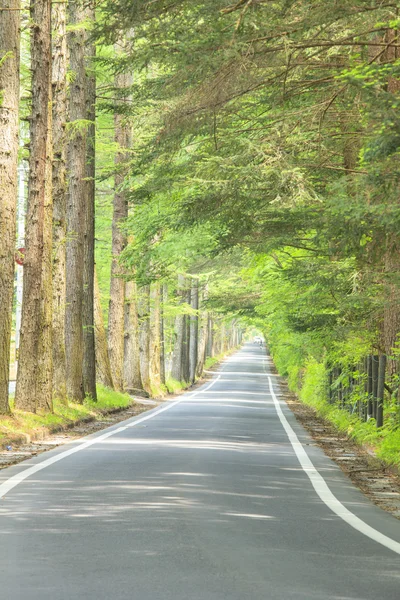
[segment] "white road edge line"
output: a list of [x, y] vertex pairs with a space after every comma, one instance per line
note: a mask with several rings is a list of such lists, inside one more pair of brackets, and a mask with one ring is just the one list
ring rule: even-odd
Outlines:
[[308, 476], [315, 491], [322, 501], [339, 517], [352, 527], [373, 540], [400, 555], [400, 543], [397, 542], [370, 526], [346, 508], [333, 494], [324, 479], [313, 464], [293, 429], [287, 420], [273, 389], [271, 377], [268, 376], [269, 387], [275, 406], [278, 416], [302, 468]]
[[134, 427], [148, 420], [153, 418], [186, 400], [188, 395], [192, 398], [211, 388], [221, 377], [219, 374], [206, 388], [193, 392], [187, 392], [179, 399], [146, 416], [140, 418], [126, 425], [100, 435], [71, 449], [65, 451], [53, 457], [46, 459], [38, 464], [28, 468], [17, 474], [11, 477], [0, 485], [0, 499], [3, 499], [6, 494], [32, 475], [68, 457], [108, 438], [126, 430]]

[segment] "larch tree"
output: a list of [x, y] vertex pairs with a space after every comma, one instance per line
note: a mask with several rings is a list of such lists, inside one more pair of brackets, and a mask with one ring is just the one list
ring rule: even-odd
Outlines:
[[26, 248], [24, 262], [24, 279], [19, 360], [15, 400], [16, 408], [33, 412], [40, 410], [52, 410], [52, 196], [51, 183], [52, 179], [51, 140], [51, 66], [52, 62], [51, 41], [51, 0], [32, 0], [30, 7], [31, 31], [32, 98], [31, 102], [28, 201], [26, 224]]
[[9, 412], [8, 396], [9, 378], [10, 346], [12, 315], [12, 301], [14, 278], [14, 259], [16, 219], [18, 145], [19, 85], [20, 0], [5, 0], [2, 5], [2, 10], [0, 14], [0, 187], [1, 191], [0, 198], [0, 414]]
[[144, 390], [151, 395], [150, 365], [150, 284], [141, 287], [138, 291], [138, 307], [139, 329], [139, 346], [140, 364], [141, 378]]
[[124, 389], [129, 393], [134, 394], [143, 392], [143, 385], [140, 366], [140, 339], [138, 309], [138, 298], [137, 285], [135, 281], [127, 281], [125, 291], [125, 322], [124, 345]]
[[196, 375], [196, 369], [198, 365], [199, 341], [199, 319], [198, 315], [199, 301], [199, 281], [193, 278], [191, 288], [191, 308], [196, 312], [190, 315], [190, 328], [189, 351], [189, 380], [192, 385], [195, 381]]
[[[85, 44], [86, 86], [86, 113], [87, 125], [86, 148], [86, 180], [84, 241], [83, 305], [82, 310], [83, 345], [83, 385], [85, 395], [89, 395], [93, 400], [97, 400], [96, 378], [94, 307], [94, 281], [95, 259], [95, 170], [96, 163], [95, 140], [96, 98], [96, 76], [94, 68], [94, 64], [96, 53], [96, 46], [90, 38], [90, 33], [86, 31]], [[95, 22], [95, 9], [94, 2], [89, 2], [85, 8], [85, 18], [88, 23]]]
[[69, 65], [71, 73], [69, 88], [68, 121], [67, 173], [68, 177], [66, 263], [66, 316], [65, 320], [66, 358], [66, 377], [67, 397], [74, 401], [83, 402], [85, 394], [83, 383], [83, 325], [84, 261], [85, 257], [84, 246], [85, 227], [87, 220], [86, 198], [87, 190], [87, 162], [88, 132], [86, 60], [86, 33], [82, 25], [87, 16], [81, 0], [71, 0], [68, 5], [68, 17], [69, 29], [67, 38], [69, 54]]
[[[116, 105], [116, 112], [114, 118], [114, 138], [118, 148], [115, 159], [116, 172], [114, 177], [115, 183], [115, 190], [113, 202], [112, 239], [112, 256], [110, 286], [110, 295], [108, 325], [108, 340], [110, 359], [115, 388], [122, 391], [124, 383], [123, 371], [124, 359], [124, 331], [125, 313], [124, 309], [125, 295], [125, 288], [124, 269], [118, 260], [127, 243], [126, 235], [122, 227], [128, 215], [128, 205], [126, 192], [123, 188], [125, 178], [124, 167], [128, 158], [128, 154], [132, 141], [131, 125], [123, 110], [129, 100], [129, 89], [132, 84], [132, 77], [130, 73], [122, 72], [115, 75], [115, 89], [120, 98]], [[115, 47], [117, 53], [121, 54], [125, 44], [120, 42]]]
[[65, 263], [66, 241], [66, 200], [67, 192], [66, 169], [66, 141], [67, 97], [66, 93], [67, 77], [66, 3], [53, 3], [52, 8], [52, 27], [53, 31], [52, 42], [52, 124], [53, 160], [52, 172], [53, 202], [53, 347], [53, 397], [66, 401], [66, 375], [65, 334], [66, 272]]

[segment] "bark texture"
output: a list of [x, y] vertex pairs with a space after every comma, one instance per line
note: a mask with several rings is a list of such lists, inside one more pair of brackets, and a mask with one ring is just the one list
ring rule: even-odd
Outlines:
[[0, 177], [0, 332], [0, 413], [9, 413], [8, 395], [11, 327], [12, 317], [12, 301], [14, 278], [14, 257], [16, 225], [17, 176], [18, 148], [19, 79], [19, 58], [20, 22], [20, 0], [3, 0], [3, 7], [12, 9], [1, 14], [0, 23]]
[[[181, 381], [183, 378], [183, 347], [185, 335], [185, 316], [183, 313], [177, 315], [175, 319], [173, 352], [172, 356], [171, 377], [177, 381]], [[180, 305], [185, 301], [184, 286], [185, 281], [183, 275], [178, 275], [178, 293], [180, 297]]]
[[165, 351], [165, 331], [164, 308], [164, 303], [166, 299], [167, 295], [167, 287], [164, 283], [161, 288], [160, 309], [160, 378], [161, 384], [165, 385], [166, 381], [166, 371], [165, 364], [166, 360]]
[[[119, 262], [120, 255], [126, 246], [127, 241], [126, 236], [122, 229], [122, 225], [128, 215], [128, 205], [126, 195], [123, 186], [125, 176], [123, 168], [128, 158], [127, 150], [130, 148], [132, 139], [130, 123], [123, 114], [118, 113], [124, 103], [124, 94], [133, 81], [130, 74], [122, 73], [115, 76], [115, 86], [121, 93], [122, 97], [117, 107], [114, 119], [115, 135], [115, 141], [119, 147], [115, 161], [116, 168], [115, 183], [115, 191], [113, 203], [112, 240], [112, 255], [108, 333], [110, 359], [115, 385], [117, 389], [123, 390], [124, 346], [124, 321], [125, 281], [122, 277], [124, 271]], [[117, 46], [115, 51], [120, 52], [121, 48]]]
[[82, 320], [83, 302], [83, 290], [84, 230], [86, 219], [85, 196], [87, 189], [86, 176], [87, 122], [85, 56], [85, 31], [78, 26], [86, 17], [80, 0], [70, 0], [68, 7], [69, 24], [71, 28], [67, 37], [70, 60], [70, 70], [73, 74], [69, 92], [69, 136], [67, 152], [67, 161], [69, 184], [67, 207], [66, 281], [66, 317], [65, 321], [66, 335], [67, 395], [71, 400], [82, 402], [84, 398], [83, 377], [83, 324]]
[[136, 283], [129, 280], [126, 285], [125, 318], [125, 340], [124, 363], [124, 387], [128, 393], [134, 394], [143, 392], [143, 386], [141, 377], [140, 366], [139, 322], [137, 308], [137, 288]]
[[[94, 43], [89, 41], [89, 34], [87, 33], [85, 43], [86, 77], [86, 112], [88, 123], [86, 143], [86, 203], [84, 241], [83, 306], [82, 312], [83, 330], [83, 385], [85, 395], [89, 395], [93, 400], [97, 400], [94, 318], [94, 271], [95, 249], [95, 155], [96, 81], [94, 69], [94, 62], [96, 51]], [[89, 22], [95, 20], [94, 4], [90, 3], [86, 6], [85, 13], [86, 18]]]
[[94, 283], [94, 311], [95, 333], [95, 344], [96, 372], [97, 380], [108, 388], [113, 388], [113, 383], [107, 345], [107, 339], [104, 324], [100, 293], [97, 277], [95, 270]]
[[147, 285], [140, 288], [138, 296], [139, 335], [139, 342], [140, 364], [141, 377], [144, 390], [149, 394], [151, 394], [150, 374], [150, 285]]
[[199, 321], [197, 312], [199, 307], [199, 297], [198, 280], [192, 280], [191, 293], [191, 308], [195, 310], [196, 314], [190, 316], [190, 329], [189, 352], [189, 382], [194, 383], [196, 376], [196, 369], [198, 361], [198, 345]]
[[151, 286], [150, 301], [150, 380], [154, 389], [160, 390], [161, 381], [160, 368], [160, 330], [161, 288], [159, 283], [156, 283]]
[[31, 30], [32, 88], [32, 111], [30, 123], [30, 147], [27, 220], [26, 221], [26, 248], [24, 266], [24, 282], [19, 363], [15, 401], [15, 406], [19, 409], [34, 412], [38, 410], [52, 410], [52, 246], [51, 141], [51, 113], [50, 109], [51, 89], [51, 0], [33, 0], [30, 8], [31, 20], [34, 25]]
[[66, 4], [56, 2], [52, 7], [53, 48], [52, 75], [52, 117], [53, 155], [52, 170], [53, 202], [53, 316], [52, 320], [53, 338], [53, 396], [62, 400], [66, 400], [66, 368], [65, 345], [65, 301], [66, 285], [65, 259], [66, 237], [66, 196], [67, 192], [65, 147], [66, 143], [65, 129], [67, 116], [66, 81], [67, 71], [66, 18]]

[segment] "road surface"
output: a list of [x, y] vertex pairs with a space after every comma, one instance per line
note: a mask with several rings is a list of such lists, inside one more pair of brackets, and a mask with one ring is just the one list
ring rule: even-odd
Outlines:
[[264, 350], [251, 343], [225, 362], [213, 379], [199, 389], [133, 419], [0, 472], [0, 599], [9, 600], [249, 600], [400, 600], [400, 522], [371, 504], [312, 442], [279, 397], [279, 387]]

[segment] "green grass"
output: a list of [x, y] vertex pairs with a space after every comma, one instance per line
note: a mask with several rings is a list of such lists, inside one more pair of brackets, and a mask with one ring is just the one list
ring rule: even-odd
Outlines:
[[377, 457], [387, 464], [400, 467], [400, 427], [394, 418], [387, 416], [384, 428], [377, 429], [375, 420], [371, 419], [367, 422], [362, 421], [356, 413], [352, 414], [334, 404], [329, 404], [327, 400], [326, 368], [324, 364], [313, 359], [309, 359], [301, 370], [301, 378], [299, 374], [299, 368], [295, 367], [288, 373], [289, 387], [296, 392], [303, 403], [314, 408], [317, 414], [334, 425], [337, 430], [347, 435], [359, 444], [371, 447], [375, 452]]
[[12, 401], [11, 404], [12, 414], [0, 418], [0, 442], [4, 444], [8, 440], [22, 436], [39, 439], [60, 427], [64, 427], [83, 420], [101, 418], [104, 413], [119, 408], [128, 408], [133, 402], [129, 395], [114, 391], [103, 386], [97, 385], [98, 401], [94, 402], [89, 396], [81, 404], [70, 402], [66, 404], [55, 399], [53, 413], [41, 413], [35, 414], [14, 409]]
[[171, 377], [168, 377], [166, 381], [166, 387], [168, 391], [168, 393], [172, 394], [176, 394], [189, 387], [191, 385], [190, 384], [184, 381], [180, 382]]

